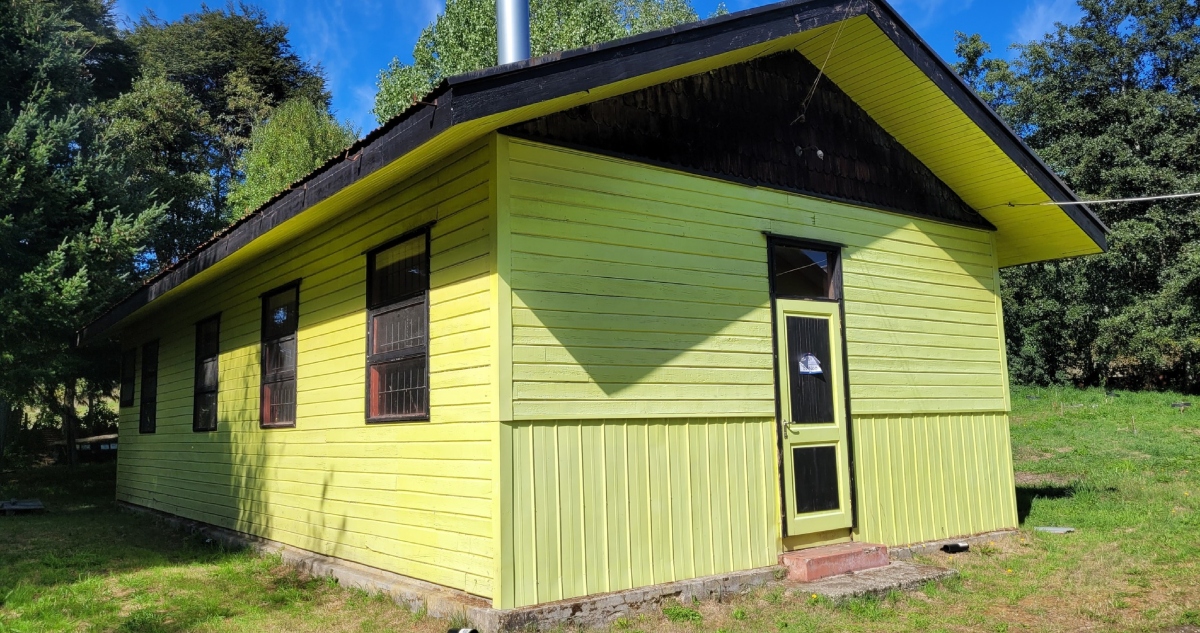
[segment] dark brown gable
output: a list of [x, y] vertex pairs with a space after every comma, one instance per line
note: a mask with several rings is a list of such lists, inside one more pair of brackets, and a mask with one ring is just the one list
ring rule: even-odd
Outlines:
[[509, 127], [503, 132], [516, 136], [671, 166], [732, 180], [981, 227], [992, 226], [883, 129], [833, 83], [823, 77], [804, 116], [800, 117], [803, 101], [818, 74], [817, 68], [798, 52], [788, 51], [593, 103]]

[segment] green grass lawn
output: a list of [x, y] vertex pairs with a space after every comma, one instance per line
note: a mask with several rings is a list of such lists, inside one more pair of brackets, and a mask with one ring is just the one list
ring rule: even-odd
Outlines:
[[[774, 586], [721, 603], [667, 606], [663, 615], [618, 621], [613, 631], [780, 631], [1200, 631], [1200, 407], [1179, 413], [1169, 405], [1187, 398], [1171, 394], [1130, 394], [1108, 399], [1101, 390], [1015, 390], [1012, 427], [1022, 531], [1016, 536], [973, 548], [969, 554], [933, 556], [923, 561], [958, 568], [960, 577], [918, 592], [833, 605]], [[71, 473], [56, 466], [0, 475], [0, 498], [40, 497], [52, 511], [38, 516], [0, 517], [0, 631], [445, 631], [449, 624], [403, 610], [387, 600], [300, 575], [273, 558], [228, 551], [162, 527], [146, 517], [119, 512], [113, 502], [113, 466], [97, 464]], [[1033, 532], [1038, 525], [1072, 526], [1079, 531], [1068, 536]]]

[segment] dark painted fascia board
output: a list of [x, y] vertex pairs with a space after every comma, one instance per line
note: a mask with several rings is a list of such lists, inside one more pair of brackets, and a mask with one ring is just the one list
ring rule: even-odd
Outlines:
[[443, 81], [428, 97], [358, 142], [251, 213], [158, 274], [78, 332], [77, 344], [87, 344], [127, 317], [280, 224], [439, 135], [450, 126], [580, 92], [816, 28], [849, 17], [838, 0], [791, 0], [780, 4], [633, 37], [574, 51], [459, 76]]
[[[246, 245], [263, 234], [432, 139], [451, 126], [725, 53], [767, 42], [868, 13], [880, 25], [891, 23], [899, 45], [915, 60], [924, 59], [923, 69], [944, 88], [955, 85], [973, 107], [967, 111], [977, 123], [987, 119], [1017, 142], [1009, 157], [1039, 167], [1045, 181], [1059, 185], [1051, 189], [1073, 199], [1073, 195], [999, 120], [961, 81], [955, 83], [956, 76], [886, 3], [851, 0], [788, 0], [780, 3], [593, 46], [457, 76], [445, 80], [426, 97], [260, 207], [161, 272], [78, 332], [77, 341], [81, 346], [93, 340], [133, 313]], [[1103, 225], [1094, 220], [1100, 231], [1103, 243]]]

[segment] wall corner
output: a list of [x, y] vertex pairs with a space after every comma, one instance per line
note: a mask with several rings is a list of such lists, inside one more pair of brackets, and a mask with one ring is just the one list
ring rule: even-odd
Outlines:
[[511, 441], [512, 400], [512, 299], [510, 286], [511, 264], [511, 238], [509, 220], [509, 142], [507, 137], [493, 132], [489, 139], [490, 166], [489, 183], [491, 254], [490, 308], [492, 328], [491, 343], [492, 462], [493, 466], [492, 511], [493, 535], [493, 607], [498, 609], [513, 605], [514, 580], [511, 573], [513, 532], [511, 507], [512, 499]]
[[999, 345], [999, 357], [1001, 366], [1004, 404], [1005, 413], [1012, 411], [1010, 392], [1010, 376], [1007, 361], [1007, 337], [1005, 328], [1003, 307], [1001, 291], [1001, 282], [1000, 269], [996, 239], [996, 233], [991, 234], [991, 246], [993, 266], [994, 292]]

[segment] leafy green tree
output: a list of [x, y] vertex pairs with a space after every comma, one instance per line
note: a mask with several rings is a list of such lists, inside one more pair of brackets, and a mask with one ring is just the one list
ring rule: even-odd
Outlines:
[[345, 149], [357, 139], [358, 133], [351, 125], [340, 123], [323, 108], [304, 98], [297, 98], [285, 102], [274, 109], [268, 119], [254, 129], [250, 139], [249, 149], [242, 154], [238, 167], [245, 175], [244, 180], [234, 185], [229, 198], [230, 207], [235, 215], [239, 216], [255, 209], [292, 183], [321, 165], [329, 158]]
[[[37, 404], [59, 413], [69, 440], [74, 435], [80, 380], [88, 389], [111, 392], [112, 376], [108, 350], [75, 350], [73, 333], [115, 299], [132, 289], [143, 273], [144, 246], [162, 218], [160, 207], [131, 188], [128, 165], [107, 135], [98, 113], [100, 96], [110, 96], [129, 76], [107, 1], [12, 0], [0, 14], [0, 95], [5, 107], [0, 112], [0, 401]], [[116, 73], [98, 79], [98, 72]]]
[[[498, 49], [494, 0], [448, 0], [445, 9], [432, 24], [423, 30], [413, 51], [413, 64], [403, 64], [396, 58], [380, 73], [374, 113], [380, 124], [402, 112], [432, 89], [443, 78], [492, 66], [497, 63]], [[530, 4], [530, 35], [531, 53], [536, 56], [602, 42], [695, 20], [698, 16], [687, 0], [532, 0]]]
[[[141, 95], [126, 96], [131, 107], [121, 110], [131, 131], [139, 126], [158, 129], [159, 151], [145, 157], [160, 164], [146, 168], [159, 174], [176, 174], [183, 181], [166, 187], [177, 195], [168, 211], [168, 225], [174, 227], [168, 238], [155, 242], [154, 258], [160, 263], [168, 263], [190, 251], [234, 218], [226, 203], [231, 189], [244, 175], [239, 167], [242, 152], [249, 146], [253, 127], [268, 117], [274, 107], [292, 98], [304, 98], [328, 110], [330, 99], [321, 67], [304, 62], [291, 48], [286, 25], [271, 22], [263, 10], [243, 3], [216, 10], [203, 5], [200, 11], [171, 22], [161, 20], [152, 13], [145, 14], [125, 39], [136, 52], [143, 78], [136, 86]], [[147, 120], [137, 122], [139, 106], [156, 97], [155, 92], [183, 110], [170, 114], [163, 106], [145, 109]], [[193, 191], [197, 173], [206, 175], [208, 185], [202, 192]]]
[[106, 127], [106, 136], [121, 149], [121, 155], [131, 175], [129, 186], [135, 194], [162, 201], [169, 222], [164, 222], [147, 243], [148, 252], [167, 260], [173, 255], [185, 253], [195, 246], [199, 238], [210, 234], [219, 226], [216, 218], [211, 216], [211, 157], [206, 143], [217, 133], [209, 115], [202, 106], [184, 87], [161, 76], [150, 75], [137, 80], [129, 91], [104, 104], [98, 111]]
[[[959, 70], [1076, 191], [1086, 198], [1121, 198], [1200, 191], [1200, 5], [1186, 0], [1080, 0], [1083, 15], [1076, 24], [1060, 24], [1040, 41], [1016, 45], [1017, 57], [1010, 63], [987, 57], [986, 45], [977, 37], [959, 36]], [[1040, 383], [1070, 381], [1080, 383], [1197, 390], [1200, 367], [1200, 200], [1192, 199], [1098, 205], [1095, 209], [1112, 230], [1109, 253], [1098, 256], [1012, 268], [1002, 274], [1010, 367], [1016, 380]]]

